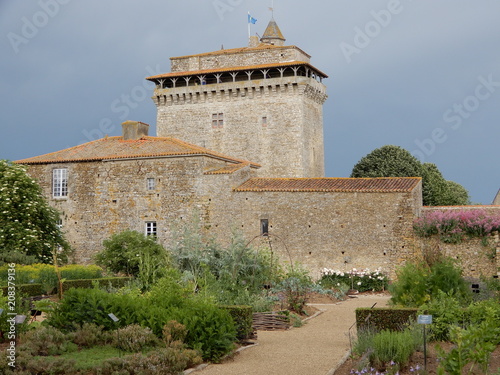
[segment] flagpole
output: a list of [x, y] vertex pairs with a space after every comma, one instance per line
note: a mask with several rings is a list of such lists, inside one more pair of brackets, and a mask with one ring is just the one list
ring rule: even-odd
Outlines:
[[248, 12], [248, 17], [247, 21], [248, 27], [248, 38], [249, 40], [251, 35], [250, 26], [250, 12]]

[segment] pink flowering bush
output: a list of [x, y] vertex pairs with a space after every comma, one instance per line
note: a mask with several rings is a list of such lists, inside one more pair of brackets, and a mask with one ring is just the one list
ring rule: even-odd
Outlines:
[[473, 237], [486, 238], [494, 232], [500, 230], [500, 213], [490, 213], [485, 210], [447, 210], [443, 211], [431, 211], [424, 213], [422, 217], [415, 220], [413, 227], [417, 235], [423, 237], [429, 237], [433, 235], [438, 235], [443, 242], [452, 243], [459, 243], [466, 237]]
[[355, 268], [349, 271], [345, 271], [335, 270], [327, 268], [323, 268], [321, 271], [321, 278], [319, 282], [324, 288], [337, 288], [342, 284], [346, 285], [350, 288], [355, 289], [361, 292], [370, 291], [379, 291], [386, 290], [388, 285], [388, 277], [379, 268], [374, 271], [370, 271], [369, 269], [364, 269], [358, 270]]

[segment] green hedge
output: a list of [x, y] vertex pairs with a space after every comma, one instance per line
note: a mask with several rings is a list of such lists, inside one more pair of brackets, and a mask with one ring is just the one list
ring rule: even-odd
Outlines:
[[414, 308], [356, 308], [356, 324], [358, 330], [369, 328], [379, 331], [384, 330], [402, 330], [406, 324], [407, 324], [412, 320], [417, 321], [417, 313], [418, 309]]
[[247, 339], [251, 337], [253, 333], [252, 321], [253, 313], [251, 306], [241, 305], [219, 306], [228, 311], [230, 315], [234, 322], [236, 328], [237, 334], [237, 339], [241, 341]]
[[[32, 283], [34, 284], [22, 284], [16, 285], [16, 292], [20, 292], [23, 296], [27, 296], [27, 297], [43, 295], [44, 294], [42, 284], [38, 284]], [[3, 296], [4, 295], [5, 297], [8, 293], [8, 288], [9, 287], [6, 286], [2, 287]]]
[[[94, 282], [98, 282], [100, 287], [105, 287], [109, 285], [116, 288], [120, 288], [126, 286], [128, 282], [133, 279], [129, 277], [111, 277], [109, 278], [92, 279], [72, 280], [67, 280], [63, 282], [63, 293], [72, 288], [93, 288]], [[18, 291], [22, 294], [29, 297], [34, 296], [44, 295], [45, 293], [44, 289], [42, 284], [34, 283], [30, 284], [22, 284], [16, 285], [16, 291]], [[6, 286], [1, 288], [4, 296], [8, 294], [8, 287]]]
[[63, 293], [72, 288], [93, 288], [95, 282], [98, 282], [100, 287], [105, 287], [109, 285], [116, 288], [120, 288], [126, 286], [128, 282], [133, 279], [130, 277], [112, 277], [108, 278], [91, 279], [69, 280], [65, 280], [62, 285]]

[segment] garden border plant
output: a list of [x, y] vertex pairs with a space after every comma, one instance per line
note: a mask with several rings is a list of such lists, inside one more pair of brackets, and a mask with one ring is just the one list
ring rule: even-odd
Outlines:
[[488, 246], [487, 239], [495, 232], [500, 232], [500, 214], [493, 213], [480, 209], [478, 210], [439, 210], [424, 212], [421, 217], [415, 220], [413, 226], [415, 233], [421, 237], [430, 237], [436, 235], [445, 243], [460, 243], [467, 238], [481, 238], [483, 245]]

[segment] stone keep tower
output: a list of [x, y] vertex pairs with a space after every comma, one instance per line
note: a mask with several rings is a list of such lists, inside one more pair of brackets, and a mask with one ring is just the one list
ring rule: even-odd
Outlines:
[[321, 81], [328, 76], [310, 64], [310, 56], [296, 46], [284, 46], [285, 39], [275, 21], [271, 20], [260, 41], [256, 36], [250, 38], [248, 47], [233, 49], [224, 49], [213, 52], [171, 58], [171, 72], [146, 78], [156, 84], [153, 99], [157, 107], [157, 135], [161, 137], [173, 137], [229, 155], [261, 164], [262, 168], [258, 172], [260, 177], [324, 177], [324, 154], [322, 106], [327, 97], [326, 87]]

